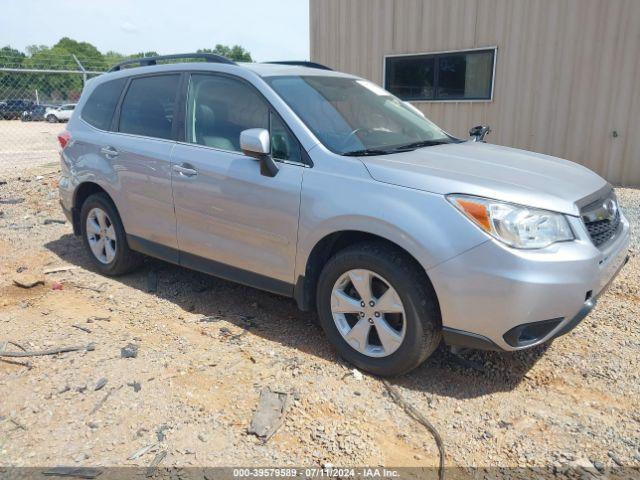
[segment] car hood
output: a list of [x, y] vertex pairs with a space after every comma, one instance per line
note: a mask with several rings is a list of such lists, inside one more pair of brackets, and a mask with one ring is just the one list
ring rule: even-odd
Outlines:
[[597, 199], [603, 189], [611, 188], [605, 180], [587, 168], [567, 160], [541, 154], [479, 142], [464, 142], [423, 148], [403, 153], [366, 157], [360, 157], [373, 178], [378, 181], [440, 194], [458, 193], [481, 196], [559, 212], [571, 215], [579, 215], [579, 207]]

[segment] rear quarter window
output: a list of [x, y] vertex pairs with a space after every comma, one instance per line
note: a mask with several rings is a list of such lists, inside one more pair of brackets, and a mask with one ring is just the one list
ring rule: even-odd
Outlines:
[[103, 83], [96, 87], [91, 94], [83, 108], [81, 116], [86, 122], [95, 127], [104, 130], [109, 130], [114, 112], [122, 91], [127, 79], [123, 78]]

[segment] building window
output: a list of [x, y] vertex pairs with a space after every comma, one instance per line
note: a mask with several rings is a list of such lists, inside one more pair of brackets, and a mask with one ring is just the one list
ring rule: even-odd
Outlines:
[[446, 100], [491, 100], [492, 94], [495, 54], [495, 49], [489, 49], [435, 54], [391, 56], [385, 58], [385, 88], [395, 95], [404, 100], [425, 100], [429, 101]]

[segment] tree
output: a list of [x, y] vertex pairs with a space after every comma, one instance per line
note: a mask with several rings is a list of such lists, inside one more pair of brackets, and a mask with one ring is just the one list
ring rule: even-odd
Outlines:
[[[20, 96], [24, 81], [18, 75], [10, 73], [4, 73], [0, 73], [0, 100], [6, 98]], [[9, 46], [6, 46], [0, 49], [0, 66], [8, 68], [20, 68], [26, 55], [18, 50], [14, 49]]]
[[112, 51], [107, 51], [103, 56], [106, 67], [109, 68], [118, 63], [122, 61], [126, 58], [126, 56], [118, 52]]
[[0, 49], [0, 66], [11, 68], [19, 68], [26, 55], [22, 52], [9, 46], [5, 46]]
[[128, 56], [125, 58], [131, 58], [131, 59], [135, 58], [139, 58], [150, 57], [159, 56], [159, 53], [155, 51], [149, 51], [145, 52], [139, 52]]
[[58, 43], [53, 46], [51, 50], [53, 53], [62, 55], [66, 53], [68, 56], [75, 55], [87, 70], [100, 70], [106, 67], [102, 53], [93, 45], [87, 42], [79, 42], [64, 36]]
[[[139, 52], [128, 56], [111, 50], [103, 54], [91, 43], [78, 41], [64, 36], [54, 46], [38, 45], [31, 45], [25, 48], [25, 53], [7, 46], [0, 48], [0, 66], [12, 68], [80, 71], [79, 67], [74, 59], [76, 57], [86, 71], [106, 71], [115, 64], [127, 59], [155, 56], [159, 55], [156, 51]], [[70, 101], [78, 98], [83, 87], [83, 76], [75, 73], [43, 73], [22, 72], [18, 73], [0, 73], [0, 88], [5, 87], [0, 93], [0, 98], [27, 98], [35, 100], [36, 96], [45, 101]], [[239, 45], [230, 46], [218, 44], [212, 49], [200, 49], [197, 53], [211, 53], [221, 55], [235, 61], [252, 62], [251, 54]]]
[[[101, 52], [93, 45], [87, 42], [80, 42], [64, 36], [52, 47], [32, 45], [26, 48], [29, 54], [21, 63], [25, 68], [63, 70], [70, 70], [79, 71], [80, 69], [74, 58], [74, 55], [86, 70], [104, 71], [107, 65]], [[48, 98], [54, 100], [70, 100], [78, 98], [83, 87], [83, 79], [81, 75], [69, 73], [49, 74], [30, 73], [21, 75], [26, 85], [25, 91], [31, 96], [37, 90], [41, 98]]]
[[197, 53], [210, 53], [220, 55], [225, 57], [231, 60], [241, 62], [253, 62], [250, 52], [246, 50], [242, 47], [238, 45], [235, 45], [231, 47], [221, 44], [217, 44], [214, 49], [201, 49], [197, 50]]

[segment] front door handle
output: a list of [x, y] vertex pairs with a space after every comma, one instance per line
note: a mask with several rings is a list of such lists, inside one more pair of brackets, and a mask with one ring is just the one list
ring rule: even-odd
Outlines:
[[116, 157], [120, 154], [119, 153], [114, 147], [108, 146], [104, 146], [106, 147], [102, 147], [100, 151], [106, 158], [111, 159]]
[[177, 173], [182, 176], [189, 177], [193, 177], [197, 175], [198, 173], [197, 169], [193, 168], [191, 165], [187, 164], [184, 164], [180, 165], [173, 165], [172, 167], [173, 171]]

